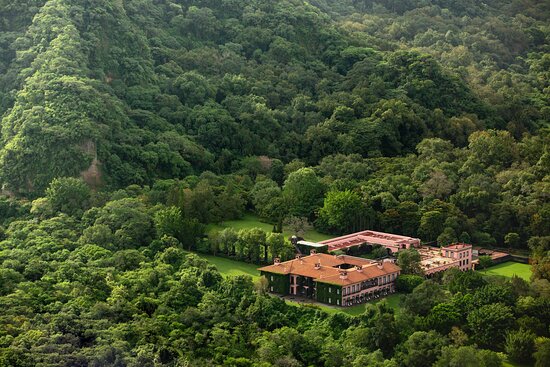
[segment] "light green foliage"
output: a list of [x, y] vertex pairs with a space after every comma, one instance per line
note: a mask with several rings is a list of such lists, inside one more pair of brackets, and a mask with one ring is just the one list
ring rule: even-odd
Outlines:
[[283, 192], [283, 196], [289, 209], [290, 214], [295, 216], [311, 218], [316, 210], [321, 207], [324, 188], [323, 184], [321, 183], [313, 170], [309, 168], [303, 168], [291, 173], [284, 183]]
[[447, 366], [468, 367], [480, 366], [485, 367], [497, 367], [502, 365], [502, 362], [497, 353], [486, 350], [478, 350], [470, 346], [463, 346], [459, 347], [451, 346], [442, 348], [442, 355], [434, 366], [441, 367]]
[[60, 212], [79, 217], [88, 208], [91, 194], [89, 187], [82, 180], [74, 178], [57, 178], [59, 179], [54, 179], [46, 190], [46, 197], [55, 212]]
[[319, 221], [325, 222], [328, 226], [328, 229], [334, 228], [337, 233], [348, 233], [360, 229], [361, 221], [365, 214], [365, 208], [360, 197], [357, 193], [349, 191], [331, 191], [325, 196], [324, 205], [319, 212]]
[[480, 270], [486, 269], [486, 268], [490, 267], [493, 263], [492, 259], [490, 256], [486, 255], [484, 256], [479, 256], [478, 260], [479, 262], [479, 266]]

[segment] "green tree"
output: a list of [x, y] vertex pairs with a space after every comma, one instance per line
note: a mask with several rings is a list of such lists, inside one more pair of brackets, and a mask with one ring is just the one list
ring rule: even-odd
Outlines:
[[319, 212], [319, 219], [333, 228], [339, 233], [353, 232], [360, 229], [362, 217], [364, 216], [364, 206], [359, 195], [351, 191], [348, 190], [344, 191], [332, 191], [327, 194], [324, 201], [324, 205]]
[[530, 331], [520, 330], [514, 331], [509, 332], [506, 336], [505, 343], [505, 350], [509, 358], [513, 361], [520, 363], [531, 363], [533, 359], [533, 354], [535, 351], [535, 341], [536, 335]]
[[263, 218], [270, 219], [269, 210], [268, 206], [275, 199], [281, 196], [281, 190], [277, 184], [277, 183], [269, 179], [265, 179], [257, 182], [254, 186], [250, 193], [253, 203], [257, 213]]
[[169, 207], [167, 208], [161, 209], [155, 213], [154, 217], [154, 221], [157, 233], [158, 238], [162, 238], [164, 236], [171, 236], [182, 240], [182, 235], [181, 231], [183, 226], [183, 218], [182, 213], [180, 209], [176, 207]]
[[397, 291], [406, 293], [410, 293], [418, 286], [424, 282], [424, 277], [417, 275], [408, 275], [404, 274], [399, 276], [396, 281], [396, 287]]
[[548, 366], [549, 356], [550, 358], [550, 338], [538, 338], [536, 341], [536, 351], [533, 355], [535, 359], [535, 367], [544, 367]]
[[400, 250], [398, 253], [398, 257], [397, 262], [400, 267], [403, 274], [419, 275], [423, 274], [420, 264], [421, 259], [420, 255], [418, 251], [414, 249], [409, 249], [405, 250]]
[[321, 207], [324, 193], [324, 186], [319, 180], [314, 171], [310, 168], [302, 168], [289, 174], [289, 176], [285, 181], [283, 189], [283, 196], [288, 206], [290, 215], [309, 218], [313, 218], [315, 211]]
[[403, 303], [404, 307], [411, 312], [425, 317], [430, 311], [434, 307], [438, 304], [444, 302], [446, 298], [443, 288], [437, 283], [431, 280], [426, 280], [415, 288], [412, 293], [406, 296]]
[[46, 191], [46, 197], [50, 203], [54, 211], [59, 212], [78, 217], [82, 215], [85, 210], [89, 207], [90, 203], [91, 192], [90, 189], [83, 180], [69, 177], [57, 178], [52, 181]]
[[420, 220], [419, 234], [427, 241], [433, 241], [437, 239], [441, 232], [445, 221], [445, 216], [439, 211], [436, 210], [425, 212], [422, 216]]
[[493, 263], [491, 256], [485, 255], [483, 256], [479, 256], [478, 260], [479, 262], [479, 266], [481, 269], [485, 269], [491, 266]]
[[404, 349], [401, 359], [405, 366], [413, 367], [430, 366], [434, 364], [440, 355], [442, 347], [447, 344], [446, 338], [434, 331], [425, 332], [423, 331], [418, 331], [410, 335], [403, 345]]
[[505, 333], [513, 327], [514, 317], [511, 308], [507, 306], [498, 303], [496, 304], [489, 304], [473, 310], [467, 317], [468, 327], [471, 332], [473, 340], [481, 346], [494, 346], [501, 347], [505, 338]]
[[[272, 258], [278, 257], [282, 257], [281, 256], [285, 243], [284, 237], [282, 234], [278, 233], [269, 233], [267, 236], [266, 240], [266, 244], [268, 248], [268, 251]], [[267, 261], [267, 259], [264, 260]]]
[[458, 347], [452, 346], [442, 347], [442, 354], [434, 366], [439, 367], [451, 366], [464, 367], [472, 367], [476, 366], [491, 367], [497, 367], [502, 365], [502, 362], [496, 353], [488, 350], [477, 350], [471, 346], [464, 346]]

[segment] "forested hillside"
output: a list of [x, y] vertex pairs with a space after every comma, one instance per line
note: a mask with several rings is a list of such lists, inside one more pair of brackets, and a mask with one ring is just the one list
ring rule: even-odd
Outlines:
[[[504, 361], [546, 367], [550, 358], [550, 2], [530, 0], [247, 0], [0, 0], [0, 356], [0, 366], [229, 366], [233, 367], [364, 366], [500, 366]], [[330, 315], [314, 307], [295, 307], [265, 293], [265, 283], [245, 277], [223, 277], [213, 266], [189, 252], [207, 253], [256, 264], [294, 257], [294, 249], [280, 232], [304, 233], [312, 227], [324, 234], [337, 235], [366, 228], [414, 236], [439, 246], [459, 241], [490, 248], [499, 247], [531, 257], [531, 281], [448, 271], [443, 277], [426, 281], [413, 273], [401, 278], [403, 298], [399, 312], [382, 303], [371, 305], [357, 318], [336, 312]], [[226, 221], [241, 218], [250, 212], [273, 227], [273, 234], [257, 229], [211, 230]]]
[[544, 22], [549, 6], [543, 2], [490, 2], [481, 6], [474, 2], [392, 2], [384, 3], [333, 1], [308, 3], [299, 1], [53, 1], [6, 1], [2, 4], [0, 82], [2, 125], [1, 180], [7, 192], [36, 197], [54, 177], [83, 175], [89, 183], [99, 187], [123, 187], [129, 184], [150, 184], [159, 178], [181, 178], [207, 170], [227, 174], [242, 166], [242, 157], [264, 155], [287, 163], [297, 157], [312, 166], [328, 155], [357, 153], [367, 157], [397, 156], [413, 152], [423, 137], [441, 137], [463, 147], [470, 133], [485, 128], [508, 129], [516, 139], [533, 132], [548, 120], [548, 24]]

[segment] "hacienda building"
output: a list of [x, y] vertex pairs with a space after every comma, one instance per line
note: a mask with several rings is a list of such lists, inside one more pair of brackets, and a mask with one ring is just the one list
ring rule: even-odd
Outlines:
[[453, 267], [458, 268], [462, 271], [473, 270], [472, 257], [473, 252], [472, 245], [460, 243], [446, 246], [440, 248], [422, 245], [420, 239], [394, 234], [366, 230], [323, 241], [318, 244], [320, 246], [326, 246], [328, 252], [335, 251], [339, 251], [364, 244], [377, 245], [385, 247], [391, 254], [396, 255], [401, 250], [413, 248], [417, 250], [421, 256], [421, 267], [425, 275], [429, 277]]
[[281, 262], [276, 258], [274, 264], [259, 269], [262, 275], [267, 279], [269, 292], [310, 298], [323, 303], [340, 306], [348, 306], [365, 302], [395, 292], [395, 281], [400, 272], [400, 268], [388, 259], [378, 262], [362, 258], [344, 255], [331, 255], [317, 252], [313, 250], [310, 256], [298, 256], [293, 260]]

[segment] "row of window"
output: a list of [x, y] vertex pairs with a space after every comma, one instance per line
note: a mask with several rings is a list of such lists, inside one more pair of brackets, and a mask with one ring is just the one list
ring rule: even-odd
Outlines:
[[[369, 283], [371, 282], [362, 282], [364, 283], [354, 285], [343, 288], [343, 294], [344, 296], [348, 294], [354, 293], [366, 288], [367, 287], [363, 287], [363, 284]], [[396, 278], [396, 274], [395, 273], [375, 279], [376, 280], [378, 280], [377, 284], [373, 284], [370, 286], [381, 285], [386, 284], [395, 280]]]

